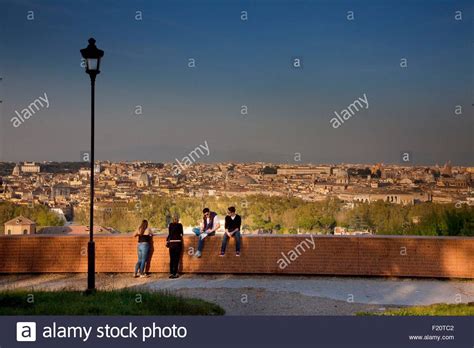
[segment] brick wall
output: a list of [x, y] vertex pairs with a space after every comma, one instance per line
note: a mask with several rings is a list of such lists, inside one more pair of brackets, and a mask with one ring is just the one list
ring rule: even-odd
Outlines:
[[[292, 236], [285, 235], [271, 236], [243, 236], [241, 258], [235, 256], [235, 243], [231, 240], [225, 257], [218, 257], [221, 239], [219, 235], [207, 240], [202, 259], [192, 258], [191, 253], [197, 245], [197, 237], [185, 236], [182, 266], [182, 272], [203, 273], [294, 274], [430, 277], [474, 278], [474, 238], [394, 236], [359, 237], [339, 236]], [[0, 273], [87, 272], [87, 236], [33, 236], [0, 236]], [[122, 235], [118, 236], [96, 236], [96, 272], [132, 272], [136, 261], [136, 241], [132, 236]], [[164, 236], [154, 236], [154, 250], [150, 265], [150, 272], [168, 272], [169, 258]]]

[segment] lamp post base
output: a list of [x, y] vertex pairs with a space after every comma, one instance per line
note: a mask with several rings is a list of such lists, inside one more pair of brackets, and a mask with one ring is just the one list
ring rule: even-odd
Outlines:
[[95, 292], [95, 242], [93, 241], [89, 241], [88, 244], [88, 285], [86, 293], [90, 293]]

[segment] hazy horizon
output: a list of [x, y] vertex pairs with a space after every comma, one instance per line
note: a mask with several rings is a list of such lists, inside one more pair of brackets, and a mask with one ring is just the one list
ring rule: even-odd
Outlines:
[[[199, 165], [200, 164], [210, 165], [215, 164], [252, 164], [261, 163], [267, 165], [272, 165], [277, 166], [281, 165], [304, 166], [338, 166], [343, 165], [347, 166], [351, 165], [358, 166], [373, 166], [379, 164], [386, 166], [417, 167], [434, 167], [439, 166], [440, 168], [448, 163], [453, 167], [474, 167], [474, 164], [461, 165], [448, 161], [448, 162], [429, 164], [394, 163], [376, 162], [372, 163], [368, 162], [363, 162], [359, 163], [353, 162], [275, 162], [253, 161], [233, 161], [229, 160], [227, 161], [197, 161], [193, 164]], [[25, 162], [33, 162], [40, 165], [47, 163], [84, 163], [85, 167], [90, 166], [89, 162], [83, 161], [66, 161], [44, 160], [21, 160], [19, 161], [0, 161], [0, 163], [21, 164]], [[113, 161], [105, 159], [95, 159], [95, 162], [125, 163], [142, 162], [146, 162], [152, 164], [176, 164], [176, 161], [162, 161], [140, 160], [127, 160]]]

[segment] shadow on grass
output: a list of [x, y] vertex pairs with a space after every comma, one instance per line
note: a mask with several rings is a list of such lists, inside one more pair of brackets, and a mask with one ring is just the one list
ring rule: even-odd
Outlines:
[[99, 291], [88, 295], [78, 291], [37, 292], [17, 291], [7, 291], [0, 292], [0, 315], [222, 315], [226, 312], [217, 305], [203, 300], [184, 298], [164, 292], [150, 292], [137, 290]]

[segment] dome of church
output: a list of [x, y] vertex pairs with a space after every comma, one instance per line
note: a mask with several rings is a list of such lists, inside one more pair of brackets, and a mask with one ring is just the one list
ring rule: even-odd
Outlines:
[[13, 170], [12, 174], [13, 176], [17, 176], [20, 175], [20, 166], [19, 168], [18, 164], [16, 164]]

